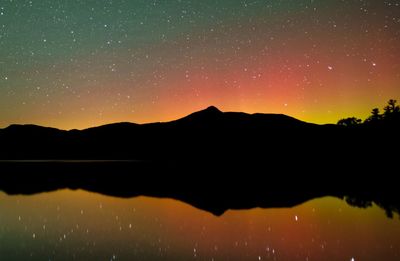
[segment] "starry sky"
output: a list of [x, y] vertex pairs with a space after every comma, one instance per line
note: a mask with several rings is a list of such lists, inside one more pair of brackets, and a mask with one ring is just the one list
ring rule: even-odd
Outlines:
[[172, 120], [214, 104], [224, 111], [236, 111], [274, 113], [284, 113], [306, 121], [318, 123], [332, 123], [345, 116], [366, 117], [373, 107], [382, 107], [389, 98], [400, 99], [400, 1], [395, 0], [154, 0], [0, 0], [0, 128], [13, 123], [31, 123], [66, 129], [83, 128], [114, 122], [127, 121], [140, 123]]

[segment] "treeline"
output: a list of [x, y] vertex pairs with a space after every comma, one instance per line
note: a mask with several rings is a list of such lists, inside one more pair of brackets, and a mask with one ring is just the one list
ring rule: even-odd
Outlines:
[[371, 113], [371, 114], [367, 119], [363, 120], [355, 117], [351, 117], [339, 120], [337, 124], [343, 126], [349, 126], [362, 125], [360, 124], [367, 125], [395, 125], [393, 124], [400, 125], [400, 107], [397, 103], [397, 100], [391, 99], [387, 103], [387, 105], [383, 108], [383, 112], [382, 114], [379, 108], [374, 108]]

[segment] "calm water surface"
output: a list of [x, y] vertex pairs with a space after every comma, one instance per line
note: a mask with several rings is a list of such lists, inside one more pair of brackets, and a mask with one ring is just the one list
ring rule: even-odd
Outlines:
[[323, 198], [312, 201], [291, 209], [259, 209], [236, 211], [229, 211], [220, 218], [180, 202], [168, 199], [157, 199], [141, 197], [130, 199], [119, 199], [81, 191], [64, 190], [31, 196], [8, 196], [0, 191], [0, 260], [285, 260], [289, 261], [304, 260], [324, 260], [359, 261], [376, 260], [395, 261], [400, 260], [400, 218], [388, 219], [385, 215], [384, 211], [375, 206], [368, 209], [352, 208], [342, 201], [334, 198]]

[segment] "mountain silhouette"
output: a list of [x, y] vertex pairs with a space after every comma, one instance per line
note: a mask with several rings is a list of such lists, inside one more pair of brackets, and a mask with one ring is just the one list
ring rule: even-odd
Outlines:
[[[234, 112], [223, 112], [212, 106], [204, 110], [196, 112], [180, 119], [171, 122], [143, 124], [127, 123], [117, 123], [81, 130], [75, 130], [67, 131], [32, 125], [12, 125], [0, 131], [0, 140], [2, 147], [0, 154], [0, 159], [120, 159], [151, 159], [171, 156], [176, 157], [187, 155], [188, 151], [195, 154], [210, 153], [217, 148], [223, 153], [224, 148], [243, 146], [245, 141], [258, 142], [262, 141], [264, 135], [274, 135], [284, 132], [291, 132], [320, 127], [316, 125], [303, 122], [285, 115], [273, 114], [250, 114]], [[259, 141], [254, 141], [255, 137]]]
[[400, 144], [398, 127], [362, 125], [349, 128], [337, 125], [320, 125], [309, 123], [281, 114], [250, 114], [239, 112], [223, 112], [212, 106], [171, 122], [142, 124], [128, 123], [116, 123], [80, 130], [63, 130], [32, 125], [12, 125], [0, 131], [0, 189], [11, 194], [29, 194], [66, 188], [87, 190], [114, 196], [129, 197], [140, 195], [176, 198], [218, 215], [231, 208], [237, 209], [257, 207], [289, 207], [316, 197], [331, 196], [347, 199], [352, 205], [367, 206], [373, 202], [383, 207], [389, 215], [400, 210], [400, 201], [397, 196], [398, 186], [395, 181], [398, 172], [397, 155], [392, 149], [398, 149]]

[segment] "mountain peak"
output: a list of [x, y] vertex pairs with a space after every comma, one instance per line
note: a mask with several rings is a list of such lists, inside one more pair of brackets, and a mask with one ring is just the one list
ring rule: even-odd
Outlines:
[[213, 120], [220, 117], [223, 113], [223, 112], [218, 109], [218, 108], [214, 106], [210, 106], [205, 109], [195, 112], [189, 115], [178, 120], [176, 121], [185, 121], [185, 122], [189, 120], [190, 121], [194, 120], [194, 119], [203, 121], [205, 120], [207, 121], [211, 119]]
[[222, 112], [216, 107], [214, 106], [210, 106], [208, 107], [203, 111], [205, 112], [220, 113]]

